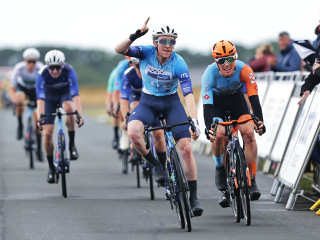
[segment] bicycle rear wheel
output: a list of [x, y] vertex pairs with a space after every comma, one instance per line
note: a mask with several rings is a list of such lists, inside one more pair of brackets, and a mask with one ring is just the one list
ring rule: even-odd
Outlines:
[[237, 160], [239, 163], [239, 167], [241, 168], [238, 168], [240, 171], [237, 170], [239, 174], [239, 182], [240, 194], [241, 202], [243, 217], [245, 218], [246, 224], [248, 227], [251, 223], [251, 211], [250, 207], [249, 190], [248, 180], [247, 171], [247, 166], [245, 157], [243, 151], [239, 146], [237, 149]]
[[175, 173], [175, 178], [177, 185], [178, 189], [178, 194], [181, 204], [182, 210], [183, 208], [183, 213], [187, 226], [188, 232], [191, 232], [192, 229], [191, 224], [191, 209], [187, 191], [188, 191], [188, 185], [186, 177], [179, 158], [177, 151], [173, 148], [171, 151], [171, 160], [174, 166]]
[[123, 174], [127, 174], [128, 172], [128, 162], [129, 150], [127, 149], [128, 150], [124, 150], [121, 156], [122, 160], [122, 172]]
[[32, 123], [32, 119], [30, 118], [28, 118], [28, 126], [27, 131], [25, 137], [25, 148], [26, 150], [29, 154], [29, 165], [30, 169], [34, 169], [34, 158], [33, 154], [34, 148], [33, 150], [34, 140]]
[[66, 175], [66, 157], [65, 140], [64, 135], [61, 133], [59, 133], [60, 149], [60, 162], [61, 174], [61, 178], [62, 194], [64, 198], [67, 198], [67, 192]]
[[137, 188], [140, 188], [140, 166], [139, 168], [140, 164], [140, 159], [138, 162], [137, 160], [135, 164], [136, 166], [136, 172], [137, 184]]

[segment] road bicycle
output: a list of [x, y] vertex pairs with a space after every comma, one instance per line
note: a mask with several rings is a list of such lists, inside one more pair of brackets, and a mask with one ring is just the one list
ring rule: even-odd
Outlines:
[[[59, 179], [59, 173], [61, 176], [61, 180], [62, 194], [64, 198], [67, 198], [67, 194], [66, 173], [70, 173], [70, 160], [67, 148], [65, 137], [65, 135], [63, 131], [63, 125], [62, 116], [67, 115], [75, 115], [79, 123], [81, 118], [77, 111], [65, 113], [60, 107], [57, 107], [56, 113], [46, 114], [41, 114], [40, 119], [39, 118], [40, 125], [42, 125], [44, 118], [47, 117], [57, 116], [58, 118], [58, 135], [55, 154], [54, 163], [56, 170], [56, 183], [58, 183]], [[42, 130], [42, 128], [39, 129]]]
[[[231, 120], [229, 111], [226, 116], [226, 122], [220, 122], [216, 119], [214, 123], [212, 123], [211, 128], [213, 131], [213, 135], [215, 137], [218, 125], [224, 126], [226, 130], [226, 135], [228, 138], [228, 143], [226, 149], [226, 164], [225, 166], [227, 174], [227, 188], [231, 205], [232, 210], [235, 217], [236, 222], [239, 223], [241, 218], [245, 218], [246, 225], [251, 225], [251, 213], [249, 193], [249, 187], [251, 186], [251, 182], [249, 170], [246, 158], [242, 147], [241, 147], [238, 134], [239, 130], [239, 126], [246, 123], [250, 121], [259, 127], [259, 119], [252, 114], [247, 114], [240, 116], [238, 120]], [[208, 139], [210, 140], [209, 132], [206, 128], [205, 131]]]
[[37, 106], [35, 101], [30, 101], [26, 103], [15, 104], [13, 110], [15, 116], [16, 107], [22, 107], [26, 106], [27, 108], [27, 120], [26, 131], [24, 137], [24, 148], [26, 152], [26, 153], [29, 157], [29, 165], [30, 169], [34, 169], [34, 154], [36, 147], [35, 142], [36, 137], [35, 136], [35, 130], [33, 118], [33, 114], [34, 110]]
[[[191, 125], [192, 130], [195, 131], [195, 127], [190, 116], [187, 122], [178, 123], [176, 124], [166, 125], [164, 116], [160, 113], [159, 119], [162, 125], [158, 127], [151, 127], [145, 126], [144, 133], [145, 137], [149, 132], [157, 130], [163, 129], [165, 134], [165, 140], [167, 148], [167, 158], [165, 168], [165, 194], [166, 198], [170, 203], [171, 209], [176, 211], [180, 223], [180, 227], [184, 230], [186, 226], [190, 233], [192, 229], [191, 225], [191, 221], [192, 213], [188, 195], [189, 188], [187, 179], [183, 168], [177, 151], [175, 146], [178, 143], [174, 141], [173, 135], [172, 128], [176, 126], [187, 125]], [[146, 137], [146, 146], [148, 150], [150, 147], [150, 142], [148, 137]]]

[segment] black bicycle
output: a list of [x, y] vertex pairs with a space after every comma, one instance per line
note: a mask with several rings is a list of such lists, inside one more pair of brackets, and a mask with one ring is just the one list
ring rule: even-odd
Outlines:
[[[59, 175], [60, 173], [61, 177], [62, 194], [64, 198], [67, 198], [67, 194], [66, 173], [70, 173], [70, 161], [66, 143], [65, 139], [65, 135], [63, 131], [63, 127], [62, 116], [65, 115], [75, 115], [79, 123], [81, 118], [77, 111], [71, 112], [66, 113], [61, 111], [62, 110], [58, 107], [56, 113], [46, 114], [41, 114], [39, 121], [41, 126], [45, 117], [57, 116], [58, 118], [58, 136], [56, 148], [56, 152], [54, 162], [56, 169], [56, 183], [58, 183], [59, 179]], [[42, 128], [39, 129], [42, 130]]]
[[[171, 209], [176, 211], [182, 229], [185, 229], [186, 225], [189, 232], [191, 232], [191, 221], [192, 213], [188, 195], [189, 188], [187, 179], [178, 154], [175, 146], [177, 143], [174, 139], [171, 131], [173, 127], [183, 125], [191, 125], [192, 130], [194, 131], [195, 127], [192, 121], [191, 117], [188, 117], [188, 122], [184, 122], [170, 125], [166, 125], [165, 120], [163, 115], [160, 115], [159, 118], [161, 125], [160, 127], [151, 127], [145, 126], [144, 135], [147, 136], [149, 132], [154, 131], [159, 129], [163, 129], [165, 133], [165, 138], [167, 149], [167, 159], [165, 169], [165, 194], [166, 198], [170, 203]], [[148, 150], [150, 147], [149, 137], [146, 137], [146, 146]]]
[[36, 147], [35, 142], [35, 130], [33, 118], [33, 113], [35, 108], [37, 107], [36, 102], [32, 101], [28, 101], [30, 102], [14, 105], [13, 111], [14, 109], [14, 114], [15, 116], [15, 111], [17, 107], [22, 107], [26, 106], [27, 108], [27, 124], [26, 131], [24, 137], [24, 148], [26, 152], [26, 153], [29, 157], [29, 165], [30, 169], [34, 169], [34, 154]]
[[[239, 129], [239, 125], [247, 123], [249, 121], [253, 121], [256, 126], [260, 126], [258, 125], [259, 119], [252, 114], [246, 114], [242, 116], [237, 120], [231, 120], [229, 112], [226, 119], [226, 122], [220, 122], [217, 120], [212, 124], [211, 129], [213, 132], [213, 136], [215, 136], [217, 129], [218, 125], [224, 126], [226, 130], [226, 135], [229, 139], [228, 144], [226, 148], [226, 158], [227, 186], [228, 191], [232, 210], [235, 217], [236, 222], [239, 223], [241, 218], [245, 219], [247, 225], [251, 225], [251, 214], [249, 192], [249, 188], [251, 185], [251, 181], [247, 161], [243, 149], [240, 144], [238, 134]], [[206, 128], [205, 132], [209, 141], [210, 139], [209, 133]]]

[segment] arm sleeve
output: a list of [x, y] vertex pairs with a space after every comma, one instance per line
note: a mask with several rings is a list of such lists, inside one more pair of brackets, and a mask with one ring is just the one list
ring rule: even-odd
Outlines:
[[312, 74], [314, 73], [310, 73], [306, 79], [305, 78], [305, 82], [301, 87], [300, 96], [302, 96], [305, 91], [309, 90], [311, 93], [312, 91], [316, 85], [320, 83], [320, 76], [314, 75]]
[[16, 65], [13, 70], [10, 80], [10, 85], [14, 87], [18, 87], [17, 86], [18, 81], [17, 80], [19, 73], [18, 68], [19, 70], [18, 65]]
[[114, 80], [115, 78], [116, 69], [113, 69], [109, 76], [108, 80], [107, 91], [107, 92], [112, 93], [113, 91]]
[[211, 70], [209, 66], [205, 71], [202, 77], [201, 86], [202, 86], [201, 91], [201, 95], [204, 106], [206, 104], [212, 104], [212, 106], [214, 102], [213, 99], [213, 86], [214, 80], [211, 74]]
[[203, 106], [203, 110], [205, 125], [207, 129], [211, 129], [211, 125], [213, 122], [214, 113], [213, 112], [213, 104], [204, 104]]
[[44, 80], [42, 76], [38, 73], [35, 80], [36, 82], [36, 89], [37, 99], [40, 99], [45, 100], [44, 82]]
[[121, 94], [121, 99], [124, 99], [129, 100], [131, 90], [131, 86], [130, 85], [129, 80], [125, 74], [124, 73], [122, 81]]
[[258, 89], [257, 84], [255, 80], [255, 77], [253, 71], [248, 65], [244, 65], [240, 73], [240, 81], [244, 83], [245, 84], [247, 93], [249, 97], [253, 95], [258, 95]]
[[257, 117], [258, 117], [259, 120], [263, 122], [263, 117], [262, 110], [258, 95], [253, 95], [249, 97], [249, 100], [251, 104], [253, 111], [254, 115]]
[[189, 95], [187, 94], [193, 93], [192, 84], [190, 76], [189, 70], [186, 63], [185, 62], [182, 57], [179, 56], [178, 58], [178, 62], [175, 68], [175, 75], [178, 76], [180, 82], [181, 88], [183, 95], [184, 96]]
[[69, 73], [70, 89], [70, 93], [72, 97], [80, 95], [79, 94], [79, 89], [78, 84], [77, 77], [76, 73], [74, 69], [71, 69], [73, 70]]

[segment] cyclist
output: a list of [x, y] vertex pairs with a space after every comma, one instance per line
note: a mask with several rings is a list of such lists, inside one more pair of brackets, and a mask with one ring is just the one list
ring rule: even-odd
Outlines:
[[[37, 103], [37, 113], [39, 119], [41, 114], [48, 114], [56, 112], [57, 105], [61, 106], [65, 112], [73, 112], [75, 108], [81, 116], [82, 114], [82, 109], [80, 101], [76, 72], [71, 66], [65, 63], [65, 57], [62, 51], [56, 50], [50, 50], [45, 56], [45, 61], [46, 65], [38, 72], [36, 79]], [[52, 137], [54, 128], [54, 117], [46, 117], [43, 122], [44, 140], [44, 146], [46, 153], [49, 166], [47, 181], [49, 183], [55, 183], [55, 167], [53, 163], [53, 151], [54, 149]], [[75, 118], [72, 114], [66, 117], [66, 124], [68, 129], [70, 158], [72, 160], [77, 160], [79, 156], [76, 148], [74, 139], [75, 137]], [[82, 117], [77, 123], [79, 127], [84, 124]], [[38, 121], [38, 127], [41, 125]]]
[[[118, 124], [116, 126], [113, 130], [118, 132], [118, 126], [119, 122], [118, 118], [122, 116], [121, 115], [120, 112], [116, 112], [117, 108], [120, 103], [120, 94], [121, 96], [120, 90], [121, 92], [122, 78], [125, 71], [125, 70], [129, 68], [131, 63], [130, 61], [130, 57], [126, 57], [126, 59], [121, 60], [118, 64], [116, 68], [114, 79], [113, 87], [112, 100], [113, 109], [112, 110], [112, 114], [115, 119], [114, 121]], [[115, 138], [112, 143], [112, 146], [114, 149], [118, 149], [119, 139], [119, 137]], [[114, 134], [117, 135], [118, 137], [118, 134]]]
[[[143, 86], [139, 105], [135, 108], [130, 117], [128, 125], [128, 133], [132, 143], [136, 150], [148, 161], [154, 166], [155, 181], [164, 182], [164, 171], [161, 164], [145, 146], [143, 134], [144, 130], [144, 124], [150, 126], [159, 114], [163, 113], [168, 124], [177, 123], [187, 121], [187, 116], [177, 93], [177, 87], [179, 80], [181, 85], [187, 108], [194, 121], [196, 128], [196, 134], [194, 134], [194, 139], [199, 138], [200, 130], [196, 118], [196, 105], [194, 99], [189, 71], [185, 62], [181, 56], [173, 52], [174, 45], [178, 36], [174, 28], [167, 25], [153, 31], [152, 38], [153, 42], [153, 46], [130, 46], [134, 41], [148, 32], [147, 24], [150, 18], [148, 18], [143, 27], [139, 29], [118, 45], [115, 49], [117, 53], [140, 59], [140, 68], [142, 76]], [[180, 149], [184, 164], [190, 190], [190, 203], [194, 216], [198, 216], [202, 215], [203, 210], [197, 198], [197, 174], [196, 163], [192, 153], [190, 133], [188, 126], [179, 126], [172, 129], [175, 139], [179, 140], [178, 145]]]
[[[121, 93], [120, 109], [121, 111], [123, 121], [122, 122], [122, 128], [125, 132], [127, 129], [127, 125], [125, 116], [136, 107], [139, 103], [141, 95], [142, 89], [142, 76], [140, 70], [140, 64], [138, 58], [131, 57], [130, 60], [133, 66], [127, 69], [123, 75]], [[157, 130], [152, 133], [155, 140], [155, 146], [158, 157], [161, 164], [165, 167], [166, 157], [166, 146], [165, 144], [163, 130]], [[133, 155], [131, 160], [134, 161], [141, 159], [140, 155], [133, 147]], [[160, 126], [160, 123], [156, 118], [152, 125], [153, 127]]]
[[[22, 104], [24, 103], [27, 98], [31, 101], [36, 102], [36, 89], [35, 80], [37, 73], [44, 65], [39, 61], [40, 55], [39, 51], [34, 48], [27, 48], [23, 53], [23, 57], [24, 61], [17, 63], [14, 68], [11, 78], [9, 91], [9, 95], [13, 103], [18, 106], [16, 108], [16, 114], [18, 119], [17, 138], [18, 140], [22, 139], [23, 135], [23, 129], [22, 116], [24, 109]], [[42, 162], [43, 160], [41, 133], [39, 130], [36, 130], [37, 142], [37, 159]], [[36, 112], [33, 113], [35, 122], [37, 122]]]
[[[114, 107], [112, 99], [114, 86], [114, 82], [117, 68], [114, 68], [110, 74], [108, 79], [108, 83], [106, 101], [106, 109], [109, 116], [113, 116], [113, 112]], [[113, 117], [112, 120], [113, 127], [114, 131], [114, 137], [112, 141], [112, 147], [113, 149], [117, 149], [119, 140], [118, 129], [119, 123], [119, 119], [115, 117]]]
[[[263, 116], [257, 90], [257, 84], [252, 69], [242, 61], [237, 60], [238, 57], [235, 45], [231, 41], [222, 40], [214, 44], [212, 54], [215, 62], [208, 66], [203, 75], [202, 80], [202, 95], [205, 123], [208, 130], [212, 122], [216, 119], [222, 122], [225, 118], [226, 110], [230, 112], [232, 119], [238, 119], [241, 115], [250, 113], [250, 111], [242, 91], [242, 85], [245, 83], [249, 99], [254, 113], [259, 119], [261, 124], [258, 129], [250, 122], [238, 127], [245, 144], [245, 154], [250, 172], [251, 181], [250, 194], [251, 200], [258, 200], [261, 194], [257, 186], [255, 179], [257, 163], [257, 148], [254, 133], [254, 128], [260, 136], [265, 132], [265, 127], [263, 124]], [[221, 197], [218, 203], [223, 207], [229, 207], [229, 202], [226, 183], [226, 173], [224, 165], [224, 154], [228, 140], [225, 135], [225, 128], [219, 125], [216, 134], [216, 138], [211, 137], [211, 147], [214, 161], [216, 165], [215, 183], [217, 187], [221, 192]]]

